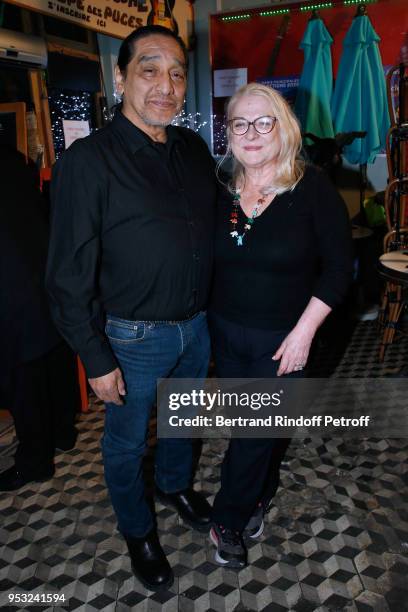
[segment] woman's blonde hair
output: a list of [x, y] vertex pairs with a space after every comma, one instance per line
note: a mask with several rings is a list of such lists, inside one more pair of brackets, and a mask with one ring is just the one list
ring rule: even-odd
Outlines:
[[[232, 118], [232, 113], [235, 105], [242, 97], [250, 95], [257, 95], [265, 97], [271, 105], [271, 113], [277, 120], [275, 129], [279, 129], [281, 147], [277, 159], [277, 172], [274, 178], [274, 184], [265, 187], [264, 194], [273, 193], [279, 194], [293, 189], [303, 176], [305, 164], [300, 155], [302, 144], [301, 132], [297, 119], [284, 98], [275, 90], [270, 87], [254, 82], [241, 87], [229, 100], [226, 107], [226, 115], [227, 121]], [[218, 168], [228, 156], [233, 156], [233, 170], [232, 179], [228, 187], [232, 192], [238, 185], [242, 190], [245, 185], [245, 168], [232, 154], [230, 142], [230, 128], [227, 126], [227, 150], [225, 155], [218, 164]]]

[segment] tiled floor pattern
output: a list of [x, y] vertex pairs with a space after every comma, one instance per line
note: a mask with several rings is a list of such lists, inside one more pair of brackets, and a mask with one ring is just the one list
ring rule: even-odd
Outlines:
[[[169, 591], [157, 595], [146, 591], [132, 575], [124, 542], [117, 532], [114, 518], [104, 484], [99, 442], [103, 426], [103, 407], [94, 403], [89, 413], [80, 417], [80, 439], [74, 450], [56, 455], [56, 478], [46, 483], [26, 486], [14, 494], [0, 494], [0, 610], [39, 609], [33, 605], [10, 605], [8, 594], [64, 594], [67, 603], [53, 607], [43, 604], [40, 609], [122, 612], [133, 610], [142, 611], [186, 612], [248, 610], [312, 612], [350, 611], [363, 612], [403, 612], [408, 610], [408, 440], [349, 440], [317, 438], [293, 441], [288, 451], [282, 474], [282, 484], [268, 517], [265, 532], [259, 541], [249, 543], [249, 566], [238, 572], [221, 568], [213, 563], [213, 549], [206, 536], [183, 525], [174, 512], [156, 503], [160, 539], [176, 575], [175, 583]], [[384, 366], [376, 365], [377, 337], [373, 323], [359, 324], [350, 340], [340, 365], [335, 369], [334, 356], [323, 349], [323, 365], [333, 367], [334, 376], [391, 374], [407, 362], [408, 338], [403, 338], [389, 350]], [[203, 491], [211, 502], [218, 487], [220, 462], [227, 443], [221, 440], [211, 440], [204, 443], [196, 477], [196, 488]], [[11, 433], [6, 431], [0, 442], [0, 468], [9, 465]]]

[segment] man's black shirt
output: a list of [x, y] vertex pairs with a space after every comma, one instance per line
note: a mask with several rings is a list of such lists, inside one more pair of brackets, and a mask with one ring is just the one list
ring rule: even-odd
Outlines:
[[156, 143], [129, 121], [118, 110], [111, 124], [92, 135], [72, 144], [54, 168], [51, 190], [52, 204], [52, 227], [47, 274], [47, 283], [54, 320], [63, 335], [82, 359], [89, 377], [102, 376], [118, 366], [103, 331], [106, 313], [130, 320], [156, 321], [183, 320], [206, 308], [212, 269], [216, 186], [213, 160], [203, 140], [194, 131], [172, 126], [167, 127], [167, 140], [166, 144]]

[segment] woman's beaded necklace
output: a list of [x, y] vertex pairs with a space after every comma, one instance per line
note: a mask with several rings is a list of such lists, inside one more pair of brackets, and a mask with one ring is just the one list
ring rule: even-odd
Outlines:
[[240, 205], [240, 200], [241, 198], [239, 190], [236, 190], [233, 195], [232, 209], [230, 219], [230, 225], [231, 227], [230, 236], [236, 239], [237, 246], [243, 246], [243, 240], [247, 232], [251, 229], [254, 222], [259, 213], [260, 208], [264, 205], [265, 201], [265, 197], [260, 197], [254, 207], [250, 216], [247, 216], [242, 233], [240, 235], [237, 229], [238, 223], [238, 212]]

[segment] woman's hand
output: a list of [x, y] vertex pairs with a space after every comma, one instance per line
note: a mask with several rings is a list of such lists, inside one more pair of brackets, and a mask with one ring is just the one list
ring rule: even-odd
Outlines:
[[280, 360], [277, 376], [288, 374], [294, 371], [300, 371], [305, 367], [309, 354], [310, 348], [314, 335], [314, 331], [306, 328], [298, 324], [285, 338], [272, 358], [276, 361]]
[[331, 308], [318, 298], [312, 297], [303, 313], [294, 328], [283, 341], [274, 355], [272, 359], [276, 361], [281, 359], [277, 374], [279, 376], [293, 372], [302, 370], [305, 366], [308, 358], [311, 344], [318, 328], [330, 312]]

